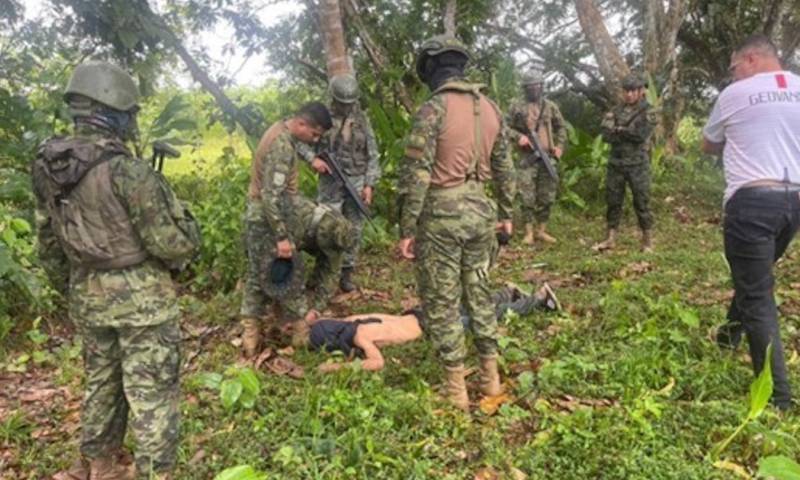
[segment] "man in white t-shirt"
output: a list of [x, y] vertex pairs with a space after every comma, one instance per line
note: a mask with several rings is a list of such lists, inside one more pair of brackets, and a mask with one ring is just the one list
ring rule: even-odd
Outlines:
[[728, 314], [728, 322], [720, 327], [716, 338], [721, 347], [736, 348], [743, 333], [747, 336], [754, 370], [757, 375], [764, 366], [767, 346], [772, 343], [773, 404], [783, 410], [789, 409], [792, 399], [780, 337], [774, 293], [773, 265], [783, 254], [800, 226], [800, 76], [782, 69], [775, 46], [764, 35], [752, 35], [732, 53], [730, 69], [735, 82], [720, 93], [704, 130], [703, 150], [708, 153], [722, 154], [726, 179], [724, 232], [725, 254], [730, 266], [735, 292]]

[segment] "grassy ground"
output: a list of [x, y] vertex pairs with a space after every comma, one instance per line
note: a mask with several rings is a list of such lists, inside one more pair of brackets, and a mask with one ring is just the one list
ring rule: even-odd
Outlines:
[[[797, 459], [800, 449], [800, 416], [797, 408], [782, 417], [770, 409], [739, 436], [721, 457], [727, 462], [715, 467], [707, 453], [734, 430], [747, 411], [747, 393], [752, 374], [743, 348], [734, 353], [720, 351], [712, 341], [714, 327], [722, 322], [731, 293], [728, 270], [721, 252], [720, 216], [721, 180], [717, 173], [705, 170], [658, 183], [653, 201], [658, 222], [655, 254], [640, 254], [634, 220], [628, 210], [620, 248], [608, 254], [592, 254], [588, 247], [603, 235], [602, 207], [598, 205], [585, 214], [557, 209], [550, 229], [561, 240], [556, 246], [531, 249], [517, 244], [504, 253], [492, 279], [497, 284], [510, 280], [531, 288], [545, 280], [555, 287], [566, 309], [561, 313], [508, 319], [502, 324], [503, 373], [510, 400], [489, 416], [476, 404], [471, 415], [460, 414], [441, 402], [436, 392], [442, 373], [427, 341], [386, 349], [387, 368], [375, 374], [354, 368], [323, 376], [313, 370], [323, 359], [319, 354], [296, 352], [292, 359], [307, 369], [301, 380], [258, 371], [259, 391], [251, 408], [223, 406], [213, 373], [234, 379], [240, 361], [235, 341], [239, 293], [221, 294], [208, 298], [183, 297], [186, 336], [182, 442], [177, 479], [210, 479], [227, 467], [248, 464], [276, 479], [492, 479], [727, 479], [754, 474], [760, 457], [778, 453]], [[37, 344], [35, 333], [20, 341], [0, 380], [19, 394], [0, 403], [0, 478], [42, 479], [66, 464], [76, 451], [81, 378], [78, 347], [57, 329], [42, 326], [34, 331], [50, 336]], [[358, 277], [361, 294], [340, 297], [332, 306], [334, 312], [397, 311], [413, 297], [413, 266], [398, 262], [386, 247], [368, 251]], [[799, 385], [800, 249], [795, 243], [777, 268], [785, 346], [794, 385]], [[39, 357], [20, 367], [19, 355], [38, 353]], [[474, 394], [476, 375], [469, 378]]]

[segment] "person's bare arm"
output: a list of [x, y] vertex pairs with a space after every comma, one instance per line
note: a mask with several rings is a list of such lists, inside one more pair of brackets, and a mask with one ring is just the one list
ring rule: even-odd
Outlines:
[[702, 148], [701, 146], [703, 152], [708, 154], [721, 155], [723, 151], [725, 143], [723, 142], [719, 143], [713, 142], [704, 137], [703, 139]]
[[364, 370], [373, 371], [378, 371], [383, 369], [385, 364], [384, 358], [380, 350], [371, 339], [360, 338], [357, 334], [354, 340], [354, 344], [363, 350], [365, 357], [361, 362], [361, 365]]

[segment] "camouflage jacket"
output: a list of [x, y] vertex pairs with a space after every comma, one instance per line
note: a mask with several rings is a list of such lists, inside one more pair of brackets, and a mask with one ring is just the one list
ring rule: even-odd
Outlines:
[[300, 152], [306, 151], [309, 147], [292, 136], [288, 129], [284, 128], [266, 145], [265, 140], [269, 131], [265, 135], [255, 155], [252, 175], [260, 179], [253, 188], [258, 192], [251, 192], [246, 213], [246, 221], [265, 223], [275, 240], [290, 239], [296, 243], [302, 240], [295, 238], [297, 232], [302, 231], [301, 219], [314, 210], [315, 204], [298, 193], [298, 163], [302, 158]]
[[[554, 147], [559, 147], [563, 152], [567, 139], [566, 123], [558, 106], [547, 98], [543, 98], [540, 103], [539, 111], [538, 130], [540, 141], [545, 148], [550, 147], [550, 155]], [[510, 107], [507, 119], [508, 124], [507, 135], [511, 144], [516, 145], [519, 134], [530, 134], [528, 119], [531, 102], [524, 100], [518, 100]], [[525, 150], [525, 156], [534, 155], [531, 150]]]
[[602, 121], [601, 128], [603, 139], [611, 145], [609, 164], [618, 166], [637, 165], [649, 161], [649, 140], [655, 124], [655, 113], [644, 98], [638, 103], [634, 105], [622, 104], [607, 112]]
[[[414, 237], [417, 223], [426, 201], [431, 180], [432, 171], [437, 159], [437, 143], [446, 114], [443, 95], [438, 92], [450, 90], [469, 92], [477, 91], [481, 86], [460, 82], [448, 82], [435, 92], [429, 100], [423, 104], [414, 116], [411, 130], [406, 139], [406, 150], [399, 178], [400, 208], [400, 233], [403, 238]], [[514, 179], [514, 168], [503, 133], [505, 125], [500, 115], [500, 133], [491, 149], [490, 162], [491, 174], [495, 189], [495, 197], [498, 203], [500, 220], [510, 219], [513, 213]], [[482, 112], [482, 114], [495, 114], [495, 112]]]
[[369, 186], [374, 186], [380, 178], [381, 172], [377, 144], [373, 130], [368, 118], [359, 108], [355, 108], [348, 117], [346, 126], [342, 129], [342, 124], [345, 118], [338, 116], [333, 116], [333, 127], [326, 132], [319, 142], [318, 151], [329, 150], [333, 152], [346, 174], [351, 177], [364, 177], [364, 185]]
[[[197, 239], [188, 239], [181, 222], [195, 222], [190, 218], [175, 218], [175, 197], [167, 185], [148, 164], [127, 154], [116, 154], [107, 161], [110, 173], [110, 188], [125, 210], [141, 245], [147, 253], [147, 260], [124, 268], [99, 270], [76, 262], [74, 254], [65, 252], [65, 241], [54, 227], [53, 202], [46, 195], [48, 178], [41, 168], [32, 168], [34, 190], [37, 200], [36, 220], [38, 240], [38, 252], [43, 266], [57, 288], [68, 295], [70, 316], [79, 327], [128, 327], [156, 325], [177, 319], [179, 315], [175, 289], [168, 269], [184, 267], [195, 251]], [[96, 132], [83, 130], [76, 133], [78, 138], [101, 141], [105, 138]], [[88, 209], [104, 207], [107, 205], [86, 205]]]

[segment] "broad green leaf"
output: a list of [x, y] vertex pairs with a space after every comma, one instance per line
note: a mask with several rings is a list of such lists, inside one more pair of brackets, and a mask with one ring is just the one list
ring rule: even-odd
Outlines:
[[773, 381], [771, 371], [772, 344], [770, 343], [767, 348], [766, 353], [766, 359], [762, 370], [754, 382], [750, 385], [750, 410], [748, 414], [748, 419], [753, 419], [759, 416], [763, 411], [772, 395], [773, 389]]
[[534, 383], [535, 379], [534, 374], [530, 371], [525, 371], [519, 375], [517, 379], [519, 384], [519, 390], [522, 392], [527, 392], [532, 390]]
[[218, 474], [214, 478], [214, 480], [260, 480], [264, 477], [257, 472], [250, 465], [241, 465], [235, 467], [229, 468]]
[[778, 455], [762, 458], [759, 462], [759, 469], [757, 475], [760, 477], [770, 477], [779, 480], [800, 480], [800, 465], [793, 460], [785, 456]]
[[196, 382], [205, 387], [211, 389], [216, 390], [220, 389], [223, 378], [221, 374], [214, 372], [203, 372], [198, 374], [194, 377]]
[[231, 409], [236, 403], [242, 394], [243, 388], [241, 381], [238, 379], [229, 379], [222, 382], [220, 389], [220, 398], [223, 405], [226, 409]]
[[682, 322], [686, 325], [690, 327], [695, 328], [699, 327], [699, 317], [697, 313], [694, 309], [686, 308], [681, 308], [679, 311], [679, 317]]

